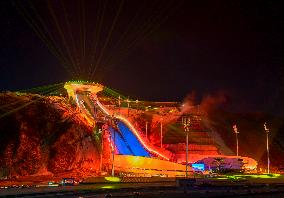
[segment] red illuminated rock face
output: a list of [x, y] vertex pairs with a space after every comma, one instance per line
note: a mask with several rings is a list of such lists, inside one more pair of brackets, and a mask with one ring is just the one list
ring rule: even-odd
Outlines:
[[37, 101], [15, 112], [12, 112], [6, 116], [0, 119], [0, 131], [1, 135], [0, 142], [0, 176], [16, 176], [58, 174], [68, 172], [76, 173], [83, 175], [95, 174], [98, 172], [100, 159], [100, 149], [94, 140], [92, 129], [84, 124], [85, 120], [76, 109], [72, 108], [65, 99], [57, 97], [41, 97], [34, 95], [19, 96], [11, 94], [0, 94], [0, 106], [6, 108], [0, 108], [0, 115], [9, 112], [14, 109], [22, 106], [33, 100]]
[[40, 153], [40, 149], [37, 142], [38, 141], [32, 140], [22, 133], [19, 141], [19, 145], [17, 147], [15, 143], [12, 143], [8, 144], [4, 152], [3, 158], [1, 161], [1, 165], [5, 164], [9, 169], [13, 168], [10, 170], [12, 175], [18, 175], [16, 174], [27, 175], [32, 174], [38, 171], [40, 167], [41, 156]]

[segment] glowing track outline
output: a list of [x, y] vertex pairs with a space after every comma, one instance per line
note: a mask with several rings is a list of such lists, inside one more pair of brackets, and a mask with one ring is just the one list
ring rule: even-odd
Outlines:
[[[169, 160], [169, 158], [167, 157], [155, 150], [146, 145], [146, 141], [145, 143], [144, 141], [139, 134], [139, 133], [127, 119], [123, 117], [118, 115], [114, 115], [114, 117], [121, 120], [126, 123], [129, 128], [133, 131], [135, 135], [143, 146], [149, 151], [156, 154], [157, 155], [167, 160]], [[110, 114], [97, 99], [96, 102], [101, 109], [108, 115], [110, 116]]]

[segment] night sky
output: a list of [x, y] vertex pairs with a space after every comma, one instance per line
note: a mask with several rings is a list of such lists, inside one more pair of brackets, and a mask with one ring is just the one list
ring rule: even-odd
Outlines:
[[[122, 5], [120, 1], [110, 0], [106, 6], [101, 36], [96, 51], [104, 51], [104, 55], [93, 79], [120, 91], [125, 94], [141, 99], [161, 101], [182, 101], [185, 96], [193, 91], [197, 93], [198, 100], [209, 94], [224, 93], [228, 98], [227, 109], [238, 112], [263, 111], [283, 116], [284, 108], [284, 35], [284, 18], [283, 14], [284, 6], [278, 1], [164, 1], [158, 0], [154, 1], [126, 0]], [[61, 82], [75, 78], [50, 51], [47, 46], [37, 35], [11, 1], [2, 0], [0, 4], [0, 22], [1, 26], [0, 37], [0, 90], [17, 90]], [[65, 1], [65, 3], [76, 47], [71, 49], [71, 55], [83, 60], [80, 67], [86, 67], [91, 61], [88, 55], [93, 43], [97, 13], [97, 6], [105, 5], [100, 1]], [[48, 28], [64, 53], [68, 52], [60, 35], [56, 29], [50, 13], [44, 1], [31, 1], [46, 22]], [[141, 39], [125, 54], [121, 52], [132, 42], [127, 38], [116, 48], [112, 48], [138, 12], [138, 21], [130, 27], [129, 39], [136, 36]], [[63, 11], [57, 1], [53, 1], [53, 8], [64, 34], [71, 39], [67, 26], [63, 21]], [[122, 6], [108, 45], [103, 49], [111, 25], [119, 6]], [[152, 22], [153, 26], [143, 39], [135, 32], [146, 23]], [[84, 27], [86, 42], [85, 56], [80, 47], [80, 27]], [[80, 12], [76, 12], [78, 5], [83, 5], [85, 20], [77, 20]], [[109, 65], [105, 60], [113, 56], [120, 60]], [[79, 74], [82, 79], [88, 73], [86, 69]], [[16, 1], [22, 5], [28, 7], [27, 1]], [[157, 21], [150, 20], [149, 16], [157, 17]], [[123, 54], [123, 59], [118, 58]]]

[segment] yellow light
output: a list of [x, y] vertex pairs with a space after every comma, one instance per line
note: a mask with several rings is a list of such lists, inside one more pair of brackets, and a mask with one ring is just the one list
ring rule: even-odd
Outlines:
[[114, 189], [116, 187], [112, 186], [103, 186], [100, 188], [105, 189]]
[[277, 178], [281, 176], [280, 174], [264, 174], [256, 175], [252, 174], [250, 175], [233, 175], [236, 177], [240, 178], [245, 177], [250, 178], [248, 177], [253, 178], [257, 178], [268, 179]]
[[122, 180], [118, 177], [105, 177], [105, 180], [112, 182], [119, 182]]

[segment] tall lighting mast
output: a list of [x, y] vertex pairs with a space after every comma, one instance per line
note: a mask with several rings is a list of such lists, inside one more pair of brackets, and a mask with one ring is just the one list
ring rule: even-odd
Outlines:
[[160, 123], [160, 143], [161, 143], [160, 147], [162, 148], [163, 142], [162, 143], [163, 137], [163, 118], [161, 118]]
[[191, 123], [190, 118], [191, 117], [185, 116], [182, 117], [182, 122], [184, 127], [184, 131], [186, 134], [186, 179], [188, 176], [188, 149], [189, 151], [188, 146], [188, 134]]
[[237, 158], [239, 155], [239, 149], [238, 136], [239, 132], [236, 125], [233, 125], [233, 130], [236, 136], [236, 148]]
[[[114, 164], [115, 156], [114, 158], [115, 152], [115, 130], [114, 132], [113, 144], [112, 153], [112, 169], [111, 174], [113, 178], [114, 176]], [[113, 125], [113, 117], [111, 121], [112, 123]]]
[[266, 133], [266, 142], [267, 156], [267, 172], [269, 175], [270, 171], [270, 165], [269, 150], [269, 135], [270, 131], [268, 127], [267, 126], [266, 121], [264, 124], [264, 129]]

